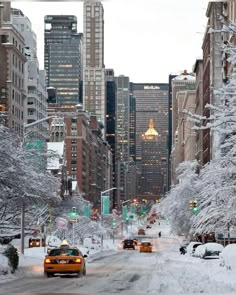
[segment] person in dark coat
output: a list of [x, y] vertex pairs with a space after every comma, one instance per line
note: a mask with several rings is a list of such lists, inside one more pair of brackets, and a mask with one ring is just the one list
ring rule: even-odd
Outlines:
[[161, 231], [158, 233], [159, 237], [161, 237]]
[[181, 255], [185, 255], [186, 253], [186, 248], [183, 246], [181, 246], [179, 250]]

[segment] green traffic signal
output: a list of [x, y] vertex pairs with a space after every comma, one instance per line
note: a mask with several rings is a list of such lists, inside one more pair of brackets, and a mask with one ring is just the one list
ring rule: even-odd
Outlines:
[[196, 213], [200, 210], [199, 209], [198, 207], [194, 207], [193, 210], [194, 213]]
[[113, 228], [114, 227], [116, 226], [116, 222], [114, 220], [112, 223]]

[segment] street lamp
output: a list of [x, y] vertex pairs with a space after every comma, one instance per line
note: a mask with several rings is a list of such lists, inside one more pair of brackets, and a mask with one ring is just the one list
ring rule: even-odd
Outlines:
[[[107, 189], [109, 190], [101, 191], [101, 196], [100, 194], [101, 198], [101, 225], [103, 228], [103, 208], [104, 210], [103, 206], [103, 202], [102, 197], [103, 199], [103, 194], [109, 192], [113, 190], [120, 189], [122, 188], [112, 187], [114, 188]], [[102, 232], [101, 239], [101, 244], [103, 250], [103, 230]]]
[[[24, 254], [24, 234], [25, 216], [25, 207], [24, 200], [22, 201], [21, 214], [21, 254]], [[31, 123], [27, 124], [24, 124], [23, 129], [23, 141], [22, 146], [24, 146], [25, 140], [28, 135], [26, 132], [27, 129], [36, 125], [40, 123], [48, 120], [52, 118], [54, 118], [57, 116], [49, 116]]]

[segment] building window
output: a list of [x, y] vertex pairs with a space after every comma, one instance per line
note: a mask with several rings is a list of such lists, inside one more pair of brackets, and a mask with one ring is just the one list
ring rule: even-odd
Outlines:
[[77, 161], [75, 160], [71, 160], [71, 164], [74, 165], [78, 164], [77, 163]]
[[72, 153], [71, 156], [72, 158], [76, 158], [77, 156], [77, 154], [76, 153]]
[[71, 146], [71, 151], [76, 151], [77, 149], [77, 147], [75, 146]]
[[77, 171], [77, 168], [76, 167], [72, 167], [71, 170], [72, 171]]
[[76, 139], [72, 139], [71, 142], [71, 144], [77, 144], [77, 140]]

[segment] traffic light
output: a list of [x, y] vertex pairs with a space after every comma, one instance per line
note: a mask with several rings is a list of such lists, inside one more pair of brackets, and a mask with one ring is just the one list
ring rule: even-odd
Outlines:
[[116, 221], [114, 219], [112, 222], [112, 227], [114, 228], [116, 225]]
[[127, 222], [129, 219], [128, 215], [125, 219], [126, 219]]
[[196, 213], [197, 213], [199, 209], [197, 203], [197, 201], [193, 201], [193, 212]]
[[192, 209], [194, 208], [194, 202], [195, 201], [191, 200], [189, 202], [189, 208]]
[[70, 214], [71, 217], [76, 217], [77, 216], [76, 207], [72, 207], [72, 210]]

